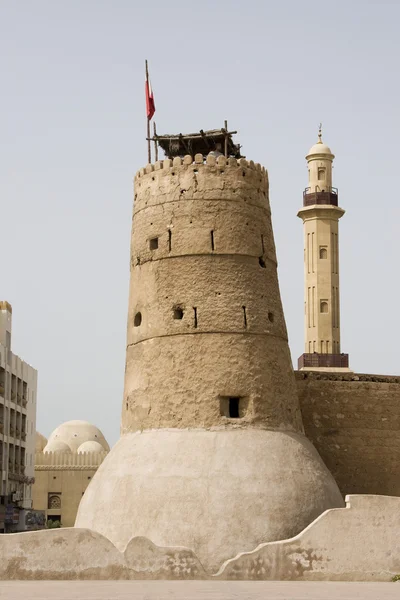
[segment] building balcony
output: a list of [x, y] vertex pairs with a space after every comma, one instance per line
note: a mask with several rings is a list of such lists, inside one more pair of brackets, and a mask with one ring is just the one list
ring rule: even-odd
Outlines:
[[304, 353], [298, 360], [298, 369], [307, 368], [338, 368], [342, 369], [345, 368], [349, 368], [349, 354], [336, 354]]
[[338, 206], [338, 192], [337, 188], [331, 188], [331, 191], [322, 191], [310, 192], [310, 188], [306, 188], [303, 193], [303, 206], [321, 205], [325, 205]]

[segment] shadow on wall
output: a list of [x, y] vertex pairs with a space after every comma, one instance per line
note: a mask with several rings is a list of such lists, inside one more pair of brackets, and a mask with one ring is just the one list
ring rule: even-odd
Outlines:
[[0, 536], [0, 555], [4, 557], [0, 563], [0, 580], [53, 580], [158, 579], [177, 580], [186, 579], [261, 580], [389, 581], [400, 572], [400, 498], [384, 496], [355, 496], [346, 496], [347, 508], [327, 510], [297, 536], [291, 539], [259, 545], [254, 551], [240, 554], [224, 563], [216, 575], [206, 573], [196, 556], [190, 549], [175, 547], [163, 548], [155, 546], [148, 538], [134, 537], [122, 554], [107, 538], [91, 530], [70, 528]]

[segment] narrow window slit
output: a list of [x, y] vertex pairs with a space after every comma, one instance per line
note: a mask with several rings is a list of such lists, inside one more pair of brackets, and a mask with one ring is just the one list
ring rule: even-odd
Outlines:
[[247, 328], [247, 320], [246, 307], [244, 306], [242, 306], [243, 312], [244, 328]]
[[213, 252], [215, 250], [214, 237], [214, 232], [212, 229], [210, 233], [211, 237], [211, 248]]
[[262, 251], [263, 256], [265, 253], [264, 238], [263, 234], [262, 236], [261, 234]]
[[169, 252], [171, 252], [172, 246], [172, 233], [170, 229], [168, 231], [168, 244]]
[[193, 307], [194, 315], [194, 328], [197, 328], [198, 324], [197, 313], [197, 307]]

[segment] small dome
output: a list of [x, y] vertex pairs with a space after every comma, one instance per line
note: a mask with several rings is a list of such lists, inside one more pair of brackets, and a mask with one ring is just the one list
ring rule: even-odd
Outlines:
[[64, 452], [71, 453], [71, 448], [64, 442], [60, 440], [49, 440], [43, 451], [46, 453], [49, 452]]
[[79, 454], [87, 452], [104, 452], [105, 450], [103, 447], [99, 442], [95, 441], [87, 441], [82, 444], [78, 447], [77, 453]]
[[82, 444], [89, 441], [98, 442], [103, 450], [109, 451], [109, 446], [102, 433], [97, 427], [85, 421], [73, 420], [62, 424], [53, 431], [49, 438], [49, 443], [53, 441], [61, 441], [68, 445], [68, 446], [75, 453]]
[[322, 142], [318, 142], [312, 146], [307, 155], [307, 159], [308, 158], [312, 155], [321, 154], [329, 155], [332, 157], [334, 156], [331, 150], [327, 145]]
[[44, 449], [48, 441], [43, 435], [38, 432], [36, 432], [35, 448], [35, 452], [43, 452]]

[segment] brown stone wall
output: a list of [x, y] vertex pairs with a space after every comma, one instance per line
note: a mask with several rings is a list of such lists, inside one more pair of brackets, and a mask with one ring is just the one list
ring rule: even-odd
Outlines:
[[400, 496], [400, 377], [354, 374], [295, 372], [301, 409], [306, 435], [314, 444], [322, 458], [336, 480], [343, 494], [378, 494]]

